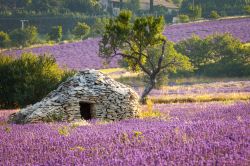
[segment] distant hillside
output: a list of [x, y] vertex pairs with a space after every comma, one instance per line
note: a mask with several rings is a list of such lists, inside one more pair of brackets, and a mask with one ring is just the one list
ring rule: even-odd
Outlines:
[[[87, 68], [93, 68], [97, 69], [118, 67], [119, 65], [117, 63], [119, 58], [115, 58], [108, 66], [105, 66], [102, 59], [98, 56], [98, 41], [101, 39], [88, 39], [87, 40], [73, 43], [54, 45], [56, 46], [47, 46], [28, 49], [22, 50], [17, 50], [7, 51], [4, 53], [10, 55], [19, 56], [23, 52], [33, 52], [38, 54], [42, 54], [47, 53], [53, 54], [57, 61], [61, 66], [66, 66], [71, 69], [81, 70]], [[182, 24], [167, 26], [164, 33], [168, 38], [170, 40], [176, 42], [190, 37], [194, 34], [204, 37], [211, 34], [216, 33], [231, 33], [235, 37], [239, 39], [244, 42], [250, 42], [250, 33], [249, 29], [250, 25], [250, 18], [242, 18], [238, 19], [231, 19], [210, 21], [195, 23]]]

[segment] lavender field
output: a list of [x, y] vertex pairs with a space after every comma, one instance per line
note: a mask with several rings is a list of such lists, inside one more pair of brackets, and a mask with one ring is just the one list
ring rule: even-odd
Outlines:
[[244, 165], [246, 166], [250, 164], [250, 104], [249, 102], [238, 102], [229, 104], [216, 103], [194, 104], [185, 104], [155, 105], [155, 109], [160, 109], [162, 113], [168, 115], [168, 119], [138, 119], [126, 120], [105, 124], [94, 120], [85, 126], [75, 126], [67, 123], [47, 124], [11, 125], [5, 123], [7, 114], [5, 110], [0, 112], [0, 165], [41, 165], [140, 165]]
[[[250, 100], [240, 101], [236, 100], [231, 101], [215, 102], [209, 102], [158, 104], [153, 105], [153, 111], [161, 116], [150, 116], [137, 119], [124, 120], [117, 122], [105, 122], [94, 120], [84, 123], [47, 123], [21, 125], [7, 124], [8, 115], [19, 110], [0, 110], [0, 165], [42, 165], [150, 165], [239, 165], [246, 166], [250, 164]], [[179, 95], [186, 96], [193, 93], [204, 94], [219, 94], [223, 93], [227, 96], [232, 93], [236, 94], [240, 93], [249, 94], [249, 81], [227, 82], [181, 86], [172, 86], [167, 88], [174, 90], [171, 95]], [[161, 94], [158, 90], [154, 90], [149, 97], [166, 96], [170, 95], [166, 86]], [[149, 106], [142, 106], [143, 111], [148, 111]], [[193, 92], [196, 88], [199, 92]]]
[[[99, 69], [106, 68], [111, 68], [118, 67], [117, 60], [118, 62], [119, 57], [113, 59], [109, 65], [104, 65], [104, 60], [98, 57], [98, 41], [101, 40], [96, 38], [94, 39], [91, 38], [84, 41], [77, 42], [73, 43], [62, 44], [51, 46], [46, 46], [40, 47], [21, 50], [14, 50], [3, 52], [3, 53], [8, 55], [19, 56], [23, 52], [32, 52], [37, 54], [41, 54], [48, 53], [53, 55], [56, 59], [58, 63], [61, 67], [67, 67], [71, 69], [79, 70], [89, 68]], [[250, 42], [250, 29], [249, 31], [250, 23], [250, 18], [239, 18], [237, 19], [230, 19], [209, 21], [203, 22], [183, 24], [172, 25], [165, 28], [164, 35], [168, 37], [169, 40], [176, 42], [189, 38], [194, 34], [198, 35], [202, 37], [216, 33], [231, 33], [235, 37], [239, 39], [243, 42]]]
[[194, 23], [181, 24], [177, 25], [173, 25], [166, 27], [165, 32], [164, 30], [164, 35], [168, 37], [168, 39], [174, 42], [176, 42], [192, 37], [193, 34], [197, 35], [201, 37], [205, 37], [216, 33], [222, 34], [225, 33], [229, 33], [233, 35], [236, 38], [242, 41], [243, 42], [250, 42], [250, 32], [249, 28], [250, 24], [250, 18], [240, 18], [238, 19], [226, 19], [209, 21]]
[[[198, 80], [185, 80], [179, 81], [172, 77], [168, 84], [158, 89], [153, 89], [149, 94], [146, 106], [142, 104], [139, 118], [116, 121], [105, 121], [94, 119], [89, 121], [81, 120], [74, 122], [54, 122], [61, 119], [52, 119], [52, 123], [43, 123], [19, 125], [8, 123], [9, 116], [20, 110], [0, 110], [0, 166], [24, 165], [49, 166], [74, 165], [79, 166], [83, 165], [94, 166], [136, 166], [141, 165], [150, 166], [177, 165], [250, 166], [250, 78], [226, 78], [227, 80], [220, 78], [216, 82], [212, 78], [207, 82]], [[140, 73], [131, 73], [124, 69], [118, 68], [119, 57], [114, 58], [108, 66], [104, 60], [98, 57], [98, 42], [101, 38], [90, 38], [83, 41], [58, 45], [5, 51], [4, 54], [18, 57], [24, 52], [31, 52], [41, 55], [45, 53], [52, 54], [60, 66], [78, 70], [89, 68], [94, 69], [99, 69], [121, 83], [130, 85], [141, 96], [144, 85], [140, 79]], [[230, 33], [243, 42], [250, 42], [250, 18], [239, 18], [237, 19], [217, 20], [213, 21], [194, 23], [173, 25], [166, 27], [164, 34], [174, 43], [190, 37], [194, 34], [204, 37], [214, 33]], [[92, 111], [88, 102], [88, 112]], [[80, 105], [80, 111], [82, 116], [82, 109]], [[95, 84], [100, 80], [95, 79]], [[70, 99], [67, 104], [72, 104]], [[71, 111], [70, 107], [64, 107]], [[114, 102], [120, 103], [119, 99]], [[74, 90], [78, 88], [73, 86]]]
[[88, 39], [83, 41], [71, 43], [55, 45], [53, 46], [46, 46], [33, 48], [29, 49], [19, 50], [13, 50], [5, 52], [3, 53], [5, 54], [15, 56], [19, 56], [24, 52], [31, 52], [35, 53], [39, 55], [42, 55], [46, 53], [54, 56], [58, 64], [62, 67], [66, 67], [70, 69], [81, 70], [81, 69], [92, 68], [97, 69], [118, 67], [118, 66], [117, 62], [118, 58], [114, 58], [109, 65], [105, 66], [105, 62], [104, 59], [100, 58], [98, 55], [98, 43], [99, 39]]

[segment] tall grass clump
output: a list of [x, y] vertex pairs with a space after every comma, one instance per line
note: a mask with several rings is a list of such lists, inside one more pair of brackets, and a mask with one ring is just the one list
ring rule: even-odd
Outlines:
[[168, 112], [167, 114], [166, 111], [164, 114], [158, 110], [156, 110], [152, 107], [154, 107], [154, 102], [152, 100], [148, 99], [146, 102], [146, 105], [144, 110], [142, 112], [141, 110], [140, 117], [140, 118], [144, 119], [147, 118], [154, 118], [166, 120], [171, 120], [171, 118]]
[[31, 53], [23, 53], [20, 58], [15, 58], [8, 56], [0, 55], [0, 108], [12, 108], [23, 107], [29, 104], [32, 104], [40, 100], [44, 97], [51, 91], [56, 88], [59, 84], [69, 76], [73, 75], [73, 72], [64, 70], [60, 68], [53, 57], [47, 55], [41, 56], [37, 56]]

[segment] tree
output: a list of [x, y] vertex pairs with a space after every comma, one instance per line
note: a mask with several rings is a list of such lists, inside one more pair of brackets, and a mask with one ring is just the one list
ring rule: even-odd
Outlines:
[[104, 34], [106, 24], [108, 24], [109, 19], [105, 18], [96, 18], [95, 23], [92, 25], [91, 30], [91, 36], [97, 37], [98, 35], [98, 37], [103, 35], [103, 32]]
[[144, 17], [137, 17], [133, 23], [131, 20], [132, 15], [130, 11], [121, 11], [118, 17], [110, 21], [106, 28], [105, 32], [99, 44], [99, 55], [109, 60], [111, 58], [115, 56], [120, 56], [127, 62], [130, 69], [135, 70], [142, 71], [147, 79], [146, 85], [143, 93], [141, 97], [141, 102], [145, 103], [147, 96], [157, 83], [158, 77], [162, 72], [166, 72], [173, 68], [177, 68], [181, 67], [188, 68], [190, 67], [188, 60], [188, 58], [176, 52], [171, 42], [167, 41], [166, 37], [162, 35], [164, 28], [164, 21], [163, 17], [154, 17], [150, 16]]
[[153, 13], [154, 11], [154, 0], [150, 0], [150, 12]]
[[61, 5], [64, 5], [64, 0], [32, 0], [32, 3], [30, 4], [28, 9], [39, 12], [40, 11], [44, 11], [42, 12], [46, 11], [46, 12], [50, 10], [56, 10], [57, 8], [61, 8], [62, 10], [63, 6]]
[[183, 0], [172, 0], [172, 2], [178, 6], [180, 6]]
[[179, 21], [182, 23], [186, 23], [190, 21], [189, 18], [189, 16], [187, 15], [182, 14], [177, 17], [179, 17]]
[[38, 32], [36, 27], [34, 26], [29, 26], [23, 29], [16, 29], [10, 33], [10, 37], [13, 45], [16, 46], [28, 46], [35, 43], [37, 40]]
[[83, 39], [87, 37], [87, 36], [90, 32], [90, 27], [85, 23], [81, 23], [79, 21], [73, 30], [73, 34], [77, 37], [75, 38], [82, 39]]
[[201, 18], [202, 14], [202, 7], [200, 5], [196, 5], [194, 6], [190, 5], [189, 7], [190, 13], [190, 17], [194, 20], [195, 20], [199, 18]]
[[250, 5], [248, 5], [244, 7], [244, 10], [246, 14], [250, 15]]
[[124, 8], [123, 7], [123, 0], [120, 0], [119, 3], [120, 9]]
[[140, 7], [140, 1], [138, 0], [128, 0], [128, 2], [126, 4], [126, 8], [130, 10], [134, 13], [137, 13], [139, 11]]
[[0, 31], [0, 48], [4, 48], [8, 46], [10, 42], [10, 38], [8, 34], [2, 31]]
[[214, 19], [218, 19], [220, 16], [217, 11], [213, 11], [215, 10], [211, 11], [210, 16], [210, 18]]
[[58, 43], [62, 38], [62, 26], [53, 26], [51, 31], [49, 35], [50, 39], [53, 40], [57, 41]]
[[77, 12], [83, 12], [87, 14], [101, 14], [102, 12], [101, 8], [101, 4], [100, 1], [96, 0], [65, 0], [65, 7], [66, 7], [72, 11]]
[[0, 9], [3, 8], [13, 8], [11, 9], [23, 8], [29, 5], [32, 1], [30, 0], [1, 0], [0, 2], [1, 6], [0, 4]]

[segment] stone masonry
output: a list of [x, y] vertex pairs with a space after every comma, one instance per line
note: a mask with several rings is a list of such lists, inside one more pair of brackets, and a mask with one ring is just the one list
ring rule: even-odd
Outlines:
[[[43, 99], [39, 102], [33, 105], [29, 106], [10, 116], [9, 122], [16, 123], [33, 123], [47, 121], [51, 120], [56, 121], [69, 121], [67, 122], [78, 120], [84, 118], [85, 111], [90, 111], [90, 118], [109, 120], [119, 120], [129, 118], [138, 117], [140, 107], [138, 102], [139, 98], [137, 94], [129, 87], [117, 82], [100, 72], [95, 70], [84, 70], [86, 71], [81, 71], [61, 84], [58, 88], [50, 93]], [[87, 108], [81, 108], [81, 103], [85, 103], [82, 107], [88, 107], [89, 110], [84, 110]]]

